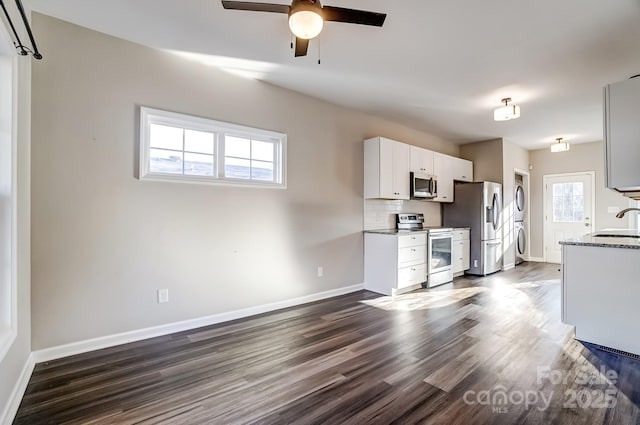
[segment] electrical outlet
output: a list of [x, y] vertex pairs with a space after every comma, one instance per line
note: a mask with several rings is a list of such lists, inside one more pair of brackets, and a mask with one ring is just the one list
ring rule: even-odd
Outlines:
[[167, 303], [169, 300], [169, 290], [167, 289], [158, 289], [157, 293], [158, 303]]
[[317, 269], [317, 277], [323, 277], [323, 267], [321, 266], [320, 265]]

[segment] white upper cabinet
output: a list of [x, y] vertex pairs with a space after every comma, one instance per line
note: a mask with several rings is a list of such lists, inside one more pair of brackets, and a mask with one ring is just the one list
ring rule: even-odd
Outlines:
[[624, 191], [640, 191], [640, 169], [639, 164], [640, 156], [640, 76], [617, 83], [606, 86], [604, 92], [605, 115], [604, 124], [604, 133], [606, 152], [606, 184], [608, 188]]
[[433, 200], [439, 202], [450, 203], [454, 201], [454, 191], [453, 170], [454, 158], [450, 156], [438, 153], [434, 153], [434, 174], [437, 179], [437, 197]]
[[420, 172], [432, 175], [434, 174], [434, 152], [426, 149], [414, 146], [410, 146], [410, 172]]
[[469, 182], [473, 182], [473, 162], [381, 137], [364, 140], [364, 199], [397, 199], [408, 200], [410, 196], [410, 172], [418, 172], [436, 176], [437, 182], [437, 197], [431, 201], [449, 203], [454, 202], [454, 180]]
[[473, 182], [473, 163], [467, 160], [453, 157], [453, 179], [457, 181], [469, 182]]
[[380, 137], [365, 140], [364, 145], [364, 199], [376, 198], [380, 199], [401, 199], [408, 200], [410, 187], [409, 176], [409, 145]]

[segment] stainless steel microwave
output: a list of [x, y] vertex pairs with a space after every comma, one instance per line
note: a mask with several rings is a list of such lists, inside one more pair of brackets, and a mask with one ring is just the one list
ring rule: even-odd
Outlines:
[[424, 199], [434, 199], [437, 195], [437, 180], [435, 176], [418, 172], [410, 172], [410, 198], [419, 200]]

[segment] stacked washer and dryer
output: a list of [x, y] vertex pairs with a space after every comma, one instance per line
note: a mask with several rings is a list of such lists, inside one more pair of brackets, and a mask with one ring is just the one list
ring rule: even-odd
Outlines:
[[527, 219], [526, 208], [526, 195], [523, 180], [523, 176], [519, 174], [515, 174], [515, 189], [514, 198], [515, 208], [514, 217], [515, 223], [514, 230], [516, 237], [516, 265], [523, 263], [528, 258], [527, 247], [527, 242], [526, 225], [525, 220]]

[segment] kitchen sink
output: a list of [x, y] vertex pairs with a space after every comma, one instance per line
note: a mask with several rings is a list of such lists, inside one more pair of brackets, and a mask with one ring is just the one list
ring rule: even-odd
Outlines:
[[596, 234], [592, 236], [595, 237], [606, 237], [625, 238], [633, 238], [640, 239], [640, 235], [631, 235], [603, 234]]

